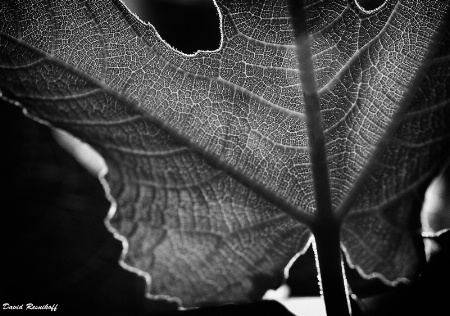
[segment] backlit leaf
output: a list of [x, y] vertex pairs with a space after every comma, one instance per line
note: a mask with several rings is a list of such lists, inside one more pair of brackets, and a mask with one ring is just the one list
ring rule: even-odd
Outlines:
[[[105, 158], [109, 171], [106, 177], [117, 208], [109, 222], [130, 243], [124, 262], [152, 275], [149, 293], [180, 297], [185, 305], [260, 298], [267, 288], [280, 284], [284, 267], [294, 255], [305, 248], [310, 238], [308, 227], [316, 221], [316, 197], [311, 170], [310, 152], [318, 149], [309, 146], [305, 120], [316, 118], [306, 117], [289, 11], [285, 1], [216, 1], [221, 19], [222, 43], [217, 51], [185, 55], [173, 49], [162, 40], [152, 26], [143, 24], [117, 0], [80, 1], [3, 1], [0, 6], [0, 90], [5, 97], [18, 103], [34, 116], [67, 131], [91, 144]], [[321, 105], [332, 205], [338, 219], [346, 217], [342, 229], [342, 242], [349, 260], [367, 275], [378, 274], [386, 281], [393, 282], [413, 276], [419, 259], [413, 240], [424, 189], [447, 156], [450, 133], [448, 37], [444, 37], [437, 55], [426, 72], [450, 4], [442, 1], [388, 1], [373, 10], [361, 10], [362, 1], [306, 1], [311, 47]]]

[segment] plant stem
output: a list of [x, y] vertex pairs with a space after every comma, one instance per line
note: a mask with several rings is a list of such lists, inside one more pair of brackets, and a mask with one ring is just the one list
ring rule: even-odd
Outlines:
[[299, 75], [304, 98], [305, 112], [305, 124], [307, 128], [311, 170], [315, 196], [316, 212], [314, 220], [310, 226], [315, 238], [315, 245], [316, 261], [319, 274], [321, 290], [325, 303], [327, 316], [349, 316], [351, 313], [347, 290], [342, 265], [340, 242], [340, 232], [341, 222], [336, 218], [332, 207], [328, 165], [320, 103], [315, 76], [315, 72], [308, 31], [304, 0], [287, 0], [290, 13], [299, 71]]
[[325, 302], [327, 316], [346, 316], [351, 314], [350, 302], [347, 289], [345, 275], [343, 269], [340, 242], [340, 223], [331, 223], [321, 224], [313, 230], [315, 239], [314, 248], [320, 286], [321, 290], [321, 294]]

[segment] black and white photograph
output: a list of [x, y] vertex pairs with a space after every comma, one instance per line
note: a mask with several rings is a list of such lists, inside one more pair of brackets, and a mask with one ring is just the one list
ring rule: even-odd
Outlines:
[[449, 315], [450, 279], [450, 0], [7, 0], [0, 0], [0, 147], [1, 303], [2, 315], [44, 315], [234, 316], [242, 315], [315, 316]]

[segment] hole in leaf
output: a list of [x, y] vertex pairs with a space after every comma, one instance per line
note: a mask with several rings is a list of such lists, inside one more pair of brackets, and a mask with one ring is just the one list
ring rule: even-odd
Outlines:
[[359, 9], [365, 13], [373, 13], [377, 11], [383, 7], [386, 4], [387, 0], [355, 0], [355, 2]]
[[162, 38], [172, 46], [184, 53], [190, 54], [200, 50], [213, 50], [218, 48], [220, 44], [219, 16], [216, 8], [211, 0], [122, 0], [124, 4], [142, 20], [145, 22], [150, 22], [156, 29]]

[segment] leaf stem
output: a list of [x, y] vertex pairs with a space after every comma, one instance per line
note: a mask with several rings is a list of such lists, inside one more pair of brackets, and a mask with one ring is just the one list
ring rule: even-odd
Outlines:
[[308, 34], [306, 14], [303, 0], [288, 0], [289, 8], [291, 15], [295, 41], [297, 59], [299, 66], [300, 79], [304, 96], [306, 125], [307, 129], [310, 154], [311, 169], [315, 195], [316, 211], [314, 221], [310, 226], [315, 238], [315, 244], [316, 261], [320, 279], [321, 293], [324, 299], [328, 316], [346, 316], [351, 314], [347, 288], [342, 268], [342, 263], [340, 243], [340, 233], [341, 221], [336, 218], [332, 208], [328, 166], [318, 90], [315, 78], [313, 61]]
[[342, 263], [342, 258], [340, 244], [340, 224], [334, 223], [325, 223], [313, 231], [315, 240], [313, 244], [314, 248], [320, 287], [322, 296], [325, 302], [327, 316], [342, 316], [351, 315], [351, 311], [349, 298], [348, 287], [346, 280]]

